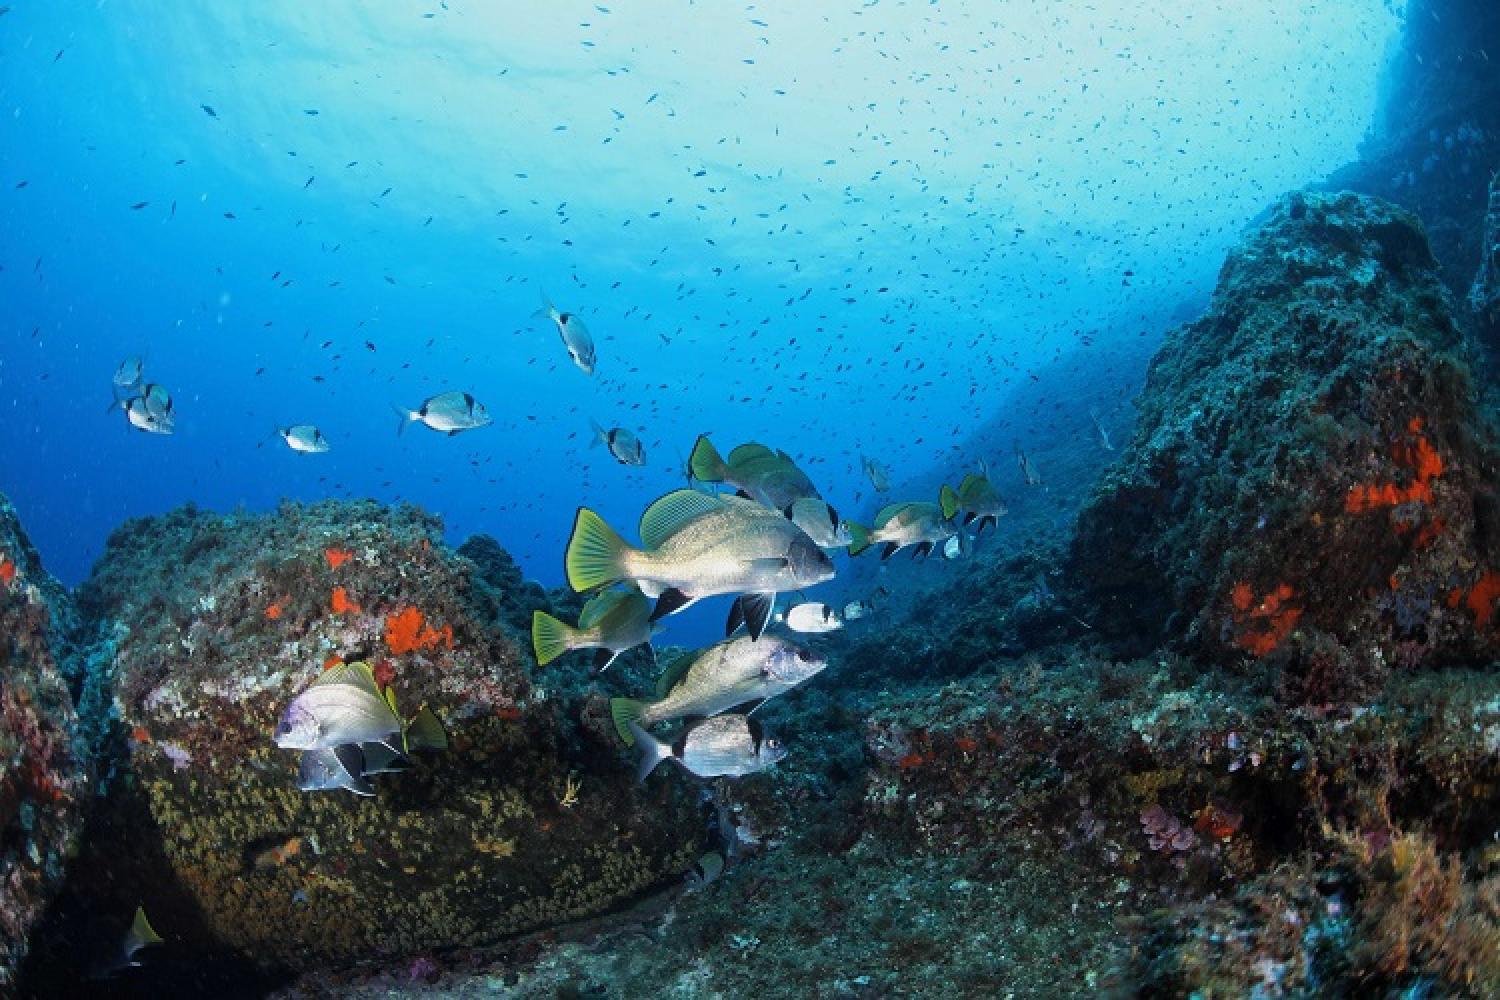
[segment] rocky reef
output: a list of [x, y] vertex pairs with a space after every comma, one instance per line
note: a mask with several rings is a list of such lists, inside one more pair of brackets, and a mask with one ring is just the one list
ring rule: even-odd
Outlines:
[[1389, 671], [1486, 658], [1495, 646], [1494, 602], [1500, 590], [1500, 511], [1494, 492], [1497, 452], [1478, 410], [1465, 346], [1417, 219], [1390, 204], [1346, 193], [1291, 195], [1228, 257], [1208, 313], [1171, 333], [1149, 371], [1134, 439], [1081, 512], [1069, 559], [1070, 576], [1089, 607], [1088, 619], [1134, 653], [1164, 641], [1181, 641], [1207, 661], [1227, 665], [1256, 657], [1279, 667], [1287, 700], [1305, 705], [1360, 700], [1376, 691]]
[[[139, 903], [171, 945], [155, 969], [155, 988], [193, 989], [260, 982], [303, 970], [492, 943], [513, 934], [599, 913], [686, 869], [700, 852], [707, 826], [695, 789], [677, 781], [637, 789], [606, 722], [586, 711], [583, 693], [566, 670], [540, 676], [515, 631], [526, 601], [547, 602], [542, 590], [508, 578], [514, 564], [492, 541], [470, 544], [478, 563], [443, 546], [437, 520], [413, 508], [330, 502], [307, 507], [289, 504], [270, 515], [213, 515], [189, 509], [120, 527], [78, 598], [92, 667], [108, 676], [114, 697], [106, 792], [30, 982], [39, 994], [74, 988], [82, 950], [106, 951]], [[340, 662], [368, 661], [405, 718], [428, 706], [448, 730], [448, 750], [418, 753], [411, 771], [373, 777], [376, 797], [297, 790], [297, 753], [276, 748], [270, 737], [282, 707], [317, 675]]]
[[80, 750], [78, 719], [63, 670], [72, 611], [67, 595], [44, 571], [8, 500], [0, 495], [0, 996], [14, 989], [32, 929], [61, 886], [66, 864], [74, 855], [92, 785], [86, 757]]

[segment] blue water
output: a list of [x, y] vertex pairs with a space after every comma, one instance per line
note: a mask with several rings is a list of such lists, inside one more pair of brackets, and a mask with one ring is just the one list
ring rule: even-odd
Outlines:
[[[1116, 415], [1174, 308], [1208, 292], [1225, 249], [1269, 200], [1352, 159], [1374, 111], [1379, 70], [1400, 26], [1400, 5], [1380, 1], [1222, 3], [725, 3], [185, 3], [17, 1], [0, 14], [0, 480], [52, 571], [69, 584], [84, 578], [114, 525], [190, 501], [215, 510], [345, 495], [412, 501], [443, 515], [455, 541], [479, 530], [496, 535], [538, 581], [555, 586], [574, 507], [586, 502], [629, 533], [645, 503], [681, 483], [681, 460], [703, 430], [724, 449], [753, 438], [792, 452], [835, 506], [866, 517], [878, 503], [859, 469], [862, 452], [881, 457], [899, 483], [932, 483], [987, 455], [1013, 505], [1048, 505], [1046, 493], [1020, 491], [1011, 441], [1041, 453], [1090, 441], [1089, 408]], [[177, 399], [176, 435], [141, 435], [106, 410], [114, 366], [134, 352]], [[491, 408], [495, 425], [448, 439], [417, 426], [398, 438], [391, 407], [466, 388]], [[596, 376], [575, 369], [550, 324], [531, 318], [542, 290], [590, 324], [599, 348]], [[638, 431], [650, 464], [626, 469], [588, 445], [590, 419]], [[295, 455], [270, 434], [275, 424], [317, 423], [334, 445], [328, 455]]]

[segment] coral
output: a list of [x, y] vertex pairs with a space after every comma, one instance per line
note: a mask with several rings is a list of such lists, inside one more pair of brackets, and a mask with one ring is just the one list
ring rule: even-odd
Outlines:
[[[571, 689], [538, 687], [529, 651], [494, 616], [495, 591], [441, 542], [441, 525], [415, 508], [331, 502], [307, 506], [284, 504], [275, 514], [218, 516], [188, 509], [122, 526], [78, 596], [92, 635], [90, 650], [114, 677], [114, 781], [56, 913], [51, 948], [38, 956], [32, 978], [36, 992], [60, 994], [76, 987], [75, 965], [65, 940], [112, 944], [91, 934], [90, 913], [128, 913], [142, 903], [176, 955], [158, 992], [197, 990], [216, 975], [262, 984], [308, 968], [492, 943], [513, 934], [601, 912], [683, 871], [702, 850], [701, 809], [694, 784], [676, 780], [637, 787], [616, 740], [598, 738], [574, 724], [582, 703]], [[270, 736], [283, 706], [329, 664], [342, 660], [369, 662], [406, 717], [429, 706], [448, 729], [449, 750], [419, 755], [412, 769], [378, 782], [376, 798], [297, 791], [297, 754], [276, 748]], [[564, 808], [557, 799], [570, 780], [587, 788]]]
[[[1128, 655], [1155, 641], [1177, 642], [1209, 662], [1236, 664], [1248, 653], [1287, 672], [1284, 695], [1313, 702], [1370, 695], [1397, 661], [1411, 668], [1486, 655], [1499, 636], [1488, 626], [1493, 588], [1482, 567], [1500, 565], [1500, 519], [1488, 477], [1500, 459], [1471, 389], [1466, 341], [1449, 313], [1422, 230], [1414, 218], [1388, 204], [1347, 194], [1292, 194], [1229, 255], [1207, 314], [1171, 333], [1150, 368], [1134, 439], [1081, 512], [1069, 556], [1069, 588], [1081, 602], [1076, 612]], [[1447, 603], [1432, 600], [1457, 588], [1463, 597]]]
[[35, 925], [61, 886], [65, 860], [73, 854], [92, 787], [92, 775], [63, 665], [68, 650], [61, 632], [71, 617], [70, 601], [44, 571], [8, 500], [0, 495], [0, 996], [14, 991], [19, 968], [26, 957]]

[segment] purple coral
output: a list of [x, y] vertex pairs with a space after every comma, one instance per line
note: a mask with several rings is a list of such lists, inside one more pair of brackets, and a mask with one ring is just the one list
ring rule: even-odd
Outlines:
[[1139, 818], [1143, 831], [1147, 835], [1151, 849], [1168, 853], [1186, 852], [1197, 846], [1198, 839], [1193, 830], [1179, 821], [1158, 804], [1153, 804], [1140, 814]]

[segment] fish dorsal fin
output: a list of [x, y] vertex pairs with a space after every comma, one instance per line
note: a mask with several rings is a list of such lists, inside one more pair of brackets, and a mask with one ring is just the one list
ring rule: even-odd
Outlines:
[[738, 446], [731, 451], [727, 459], [727, 464], [731, 466], [739, 466], [749, 462], [759, 461], [769, 459], [776, 459], [776, 453], [766, 446], [755, 442], [748, 442]]
[[904, 510], [911, 505], [911, 502], [901, 502], [888, 505], [880, 510], [877, 514], [874, 523], [878, 527], [883, 527], [896, 517]]
[[691, 489], [684, 488], [669, 493], [652, 503], [642, 515], [639, 529], [643, 545], [649, 549], [658, 548], [669, 538], [689, 522], [705, 514], [722, 508], [724, 503], [720, 498]]
[[311, 686], [331, 684], [348, 684], [365, 690], [385, 702], [385, 697], [379, 689], [369, 665], [361, 660], [337, 665], [324, 671], [313, 681]]
[[676, 685], [680, 682], [697, 659], [697, 655], [692, 652], [684, 652], [670, 661], [658, 679], [655, 690], [655, 694], [658, 699], [665, 698]]
[[143, 947], [165, 943], [151, 925], [142, 906], [138, 906], [136, 911], [131, 929], [131, 936]]
[[966, 500], [972, 498], [983, 481], [981, 477], [973, 473], [969, 473], [963, 478], [957, 491], [960, 497]]
[[629, 595], [629, 591], [613, 590], [607, 590], [601, 592], [590, 599], [581, 610], [577, 628], [586, 629], [591, 627]]

